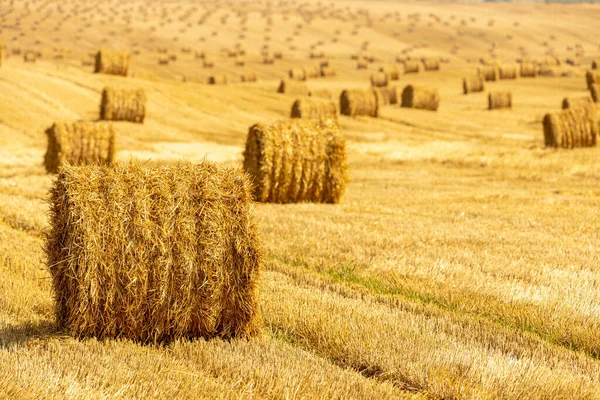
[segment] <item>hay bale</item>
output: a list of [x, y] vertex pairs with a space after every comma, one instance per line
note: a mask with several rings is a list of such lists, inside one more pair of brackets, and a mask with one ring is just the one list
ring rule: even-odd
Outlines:
[[598, 117], [595, 107], [581, 107], [579, 108], [571, 108], [551, 113], [545, 115], [543, 122], [545, 143], [546, 147], [563, 148], [588, 147], [596, 145], [598, 133]]
[[592, 63], [591, 68], [595, 70], [598, 69], [600, 69], [600, 60], [593, 60]]
[[518, 75], [518, 72], [516, 66], [508, 65], [503, 65], [499, 67], [499, 79], [502, 80], [508, 80], [508, 79], [512, 80], [517, 79]]
[[202, 63], [204, 69], [205, 68], [213, 68], [214, 66], [214, 62], [205, 58]]
[[427, 58], [422, 58], [421, 62], [422, 61], [424, 68], [425, 71], [436, 71], [440, 70], [440, 62], [439, 58], [435, 58], [429, 57]]
[[48, 141], [47, 150], [44, 159], [44, 165], [48, 173], [56, 173], [60, 167], [66, 164], [77, 165], [100, 164], [112, 164], [116, 152], [115, 145], [115, 135], [111, 124], [106, 123], [88, 122], [57, 122], [45, 131]]
[[593, 84], [599, 84], [600, 82], [600, 71], [587, 71], [586, 74], [586, 81], [588, 89], [591, 89]]
[[371, 82], [371, 86], [374, 87], [384, 87], [388, 85], [388, 76], [386, 73], [382, 72], [378, 72], [378, 73], [371, 74], [370, 80]]
[[309, 98], [298, 99], [293, 103], [291, 111], [291, 118], [317, 119], [328, 118], [337, 118], [337, 108], [335, 102], [328, 100], [311, 97]]
[[402, 92], [402, 101], [401, 106], [407, 108], [411, 108], [435, 111], [439, 108], [440, 98], [437, 89], [433, 89], [425, 87], [412, 85], [407, 85]]
[[522, 78], [527, 77], [535, 78], [538, 74], [538, 66], [534, 63], [529, 62], [529, 63], [525, 62], [520, 64], [520, 75]]
[[485, 90], [485, 80], [481, 75], [477, 74], [475, 75], [463, 78], [463, 93], [466, 94], [476, 92], [481, 92]]
[[169, 58], [166, 56], [160, 56], [158, 60], [158, 64], [161, 65], [168, 65], [170, 62]]
[[372, 88], [372, 89], [377, 99], [378, 108], [387, 105], [398, 104], [400, 99], [399, 88], [390, 86], [385, 87], [376, 87]]
[[362, 59], [357, 61], [357, 70], [366, 69], [368, 68], [368, 62], [365, 60]]
[[484, 79], [486, 81], [495, 81], [499, 80], [499, 67], [496, 65], [489, 65], [487, 66], [482, 66], [478, 67], [478, 75], [481, 75]]
[[285, 79], [281, 81], [278, 89], [278, 93], [282, 93], [294, 95], [308, 96], [310, 95], [310, 91], [306, 83], [302, 81], [290, 80]]
[[247, 178], [240, 170], [227, 169], [210, 162], [204, 162], [198, 165], [187, 163], [156, 167], [145, 167], [133, 165], [114, 167], [64, 167], [51, 189], [51, 229], [46, 239], [47, 264], [51, 274], [56, 302], [56, 316], [59, 327], [76, 337], [123, 338], [148, 343], [165, 343], [179, 338], [243, 336], [257, 332], [257, 311], [256, 288], [262, 254], [252, 211], [251, 188]]
[[223, 85], [228, 83], [228, 80], [227, 75], [223, 74], [216, 74], [211, 76], [210, 76], [207, 83], [210, 85]]
[[512, 108], [512, 96], [511, 92], [491, 92], [488, 96], [488, 109], [490, 110], [502, 108]]
[[146, 96], [143, 89], [127, 89], [121, 88], [107, 87], [103, 89], [100, 110], [100, 119], [104, 120], [119, 121], [126, 121], [140, 123], [144, 122], [146, 111]]
[[293, 80], [304, 81], [307, 79], [304, 68], [293, 68], [288, 71], [289, 78]]
[[329, 90], [325, 89], [317, 89], [315, 90], [311, 90], [310, 92], [310, 96], [313, 97], [321, 98], [326, 99], [334, 99], [334, 95]]
[[320, 73], [322, 77], [331, 77], [336, 76], [336, 71], [333, 67], [325, 66], [321, 66]]
[[35, 63], [37, 59], [37, 55], [36, 52], [32, 51], [25, 51], [23, 56], [25, 64], [26, 63]]
[[241, 78], [241, 82], [256, 82], [257, 80], [257, 78], [256, 73], [252, 72], [247, 72], [243, 74], [242, 74], [240, 78]]
[[379, 71], [386, 74], [388, 76], [389, 80], [399, 80], [400, 74], [400, 72], [396, 65], [391, 65], [389, 66], [384, 66], [380, 67]]
[[404, 73], [406, 74], [415, 73], [419, 73], [421, 68], [421, 64], [417, 61], [411, 60], [407, 60], [404, 64]]
[[321, 75], [321, 71], [319, 66], [312, 66], [308, 67], [304, 67], [304, 75], [307, 79], [310, 78], [319, 78]]
[[563, 99], [562, 105], [562, 109], [578, 108], [585, 107], [594, 107], [594, 100], [589, 96], [583, 96], [581, 97], [567, 97]]
[[375, 93], [371, 90], [352, 89], [350, 90], [345, 90], [341, 93], [340, 100], [340, 114], [348, 116], [363, 116], [378, 117], [378, 102]]
[[337, 124], [331, 120], [291, 120], [289, 121], [279, 121], [271, 125], [256, 124], [249, 129], [244, 156], [244, 169], [250, 176], [255, 186], [254, 197], [256, 201], [279, 203], [311, 202], [326, 203], [338, 203], [343, 195], [347, 181], [347, 166], [344, 139]]
[[114, 75], [127, 76], [130, 64], [130, 54], [125, 52], [114, 51], [102, 49], [96, 54], [95, 65], [95, 73], [100, 73]]

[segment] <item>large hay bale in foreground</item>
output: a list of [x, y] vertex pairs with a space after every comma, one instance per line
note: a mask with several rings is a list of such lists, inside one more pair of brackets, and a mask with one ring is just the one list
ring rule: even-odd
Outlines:
[[562, 105], [562, 109], [578, 108], [583, 107], [593, 107], [594, 103], [593, 99], [589, 96], [582, 96], [580, 97], [567, 97], [563, 99]]
[[378, 73], [371, 74], [370, 80], [372, 88], [373, 87], [384, 87], [388, 85], [388, 76], [386, 73], [382, 72], [376, 72]]
[[46, 240], [47, 264], [51, 273], [56, 301], [56, 315], [59, 326], [76, 337], [123, 338], [149, 343], [168, 342], [178, 338], [207, 337], [227, 337], [250, 334], [256, 332], [257, 306], [255, 290], [261, 254], [257, 232], [252, 213], [251, 188], [247, 178], [240, 170], [226, 169], [208, 161], [197, 165], [182, 163], [163, 167], [119, 166], [114, 168], [98, 167], [64, 167], [51, 189], [51, 229]]
[[295, 101], [292, 106], [291, 113], [291, 118], [317, 119], [326, 118], [337, 118], [337, 108], [335, 103], [330, 100], [314, 98], [303, 98]]
[[488, 96], [488, 109], [490, 110], [502, 108], [512, 108], [512, 92], [491, 92]]
[[279, 121], [270, 125], [257, 124], [250, 128], [244, 153], [244, 169], [251, 177], [255, 186], [254, 197], [256, 201], [279, 203], [309, 202], [330, 203], [338, 203], [343, 195], [347, 182], [347, 165], [344, 139], [337, 124], [331, 120], [291, 120], [289, 121]]
[[563, 148], [590, 147], [596, 145], [599, 128], [596, 107], [581, 107], [579, 108], [572, 108], [546, 114], [543, 121], [545, 144], [548, 147]]
[[372, 88], [374, 94], [376, 95], [378, 108], [387, 105], [398, 104], [401, 96], [399, 92], [399, 88], [394, 86], [389, 86], [385, 87], [378, 87]]
[[281, 81], [281, 82], [278, 88], [278, 93], [281, 93], [295, 95], [308, 96], [310, 95], [310, 91], [306, 83], [302, 81], [290, 80], [285, 79]]
[[522, 78], [526, 78], [528, 77], [533, 78], [537, 77], [539, 69], [537, 65], [534, 63], [529, 63], [531, 62], [527, 63], [521, 63], [520, 68], [520, 77]]
[[402, 92], [402, 101], [401, 106], [407, 108], [423, 109], [424, 110], [436, 111], [439, 107], [440, 98], [437, 90], [425, 87], [412, 85], [407, 85]]
[[143, 89], [127, 89], [121, 88], [107, 87], [103, 90], [100, 108], [100, 119], [114, 121], [126, 121], [140, 123], [144, 122], [146, 111], [146, 96]]
[[485, 81], [495, 81], [499, 80], [499, 67], [496, 65], [490, 65], [486, 66], [482, 66], [478, 67], [478, 75], [484, 76], [483, 77]]
[[228, 83], [228, 80], [227, 75], [223, 74], [217, 74], [210, 76], [208, 79], [208, 84], [211, 85], [223, 85]]
[[517, 79], [518, 75], [518, 71], [515, 65], [503, 65], [499, 67], [499, 78], [500, 80], [504, 80], [511, 79], [509, 80]]
[[421, 64], [417, 61], [411, 61], [409, 60], [404, 62], [404, 72], [405, 74], [414, 73], [419, 73], [421, 68]]
[[102, 49], [96, 54], [95, 67], [95, 73], [99, 73], [124, 76], [127, 76], [130, 64], [130, 54], [125, 52], [113, 51]]
[[340, 96], [340, 114], [348, 116], [363, 116], [378, 117], [378, 102], [375, 93], [371, 90], [352, 89], [350, 90], [344, 90]]
[[485, 87], [485, 80], [481, 75], [477, 74], [467, 77], [463, 78], [463, 93], [466, 94], [476, 92], [480, 92], [484, 91]]
[[600, 71], [587, 71], [586, 74], [586, 81], [588, 89], [591, 89], [593, 84], [600, 84]]
[[47, 150], [44, 159], [44, 165], [48, 173], [56, 173], [60, 167], [66, 164], [74, 165], [105, 164], [111, 164], [114, 160], [116, 151], [115, 146], [115, 134], [111, 124], [99, 122], [57, 122], [45, 131], [48, 141]]

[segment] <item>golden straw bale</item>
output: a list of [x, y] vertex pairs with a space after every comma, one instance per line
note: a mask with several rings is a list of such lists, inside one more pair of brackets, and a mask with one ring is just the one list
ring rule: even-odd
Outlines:
[[421, 60], [423, 64], [425, 72], [426, 71], [436, 71], [440, 70], [440, 62], [439, 58], [429, 57], [428, 58], [424, 58]]
[[593, 84], [599, 84], [600, 82], [600, 71], [587, 71], [586, 74], [586, 81], [588, 89], [592, 89], [591, 88]]
[[399, 88], [392, 86], [385, 87], [377, 87], [371, 88], [376, 96], [377, 102], [378, 107], [382, 107], [382, 106], [394, 104], [398, 104], [401, 96], [399, 92]]
[[213, 68], [214, 66], [214, 62], [205, 58], [202, 63], [204, 69], [205, 68]]
[[520, 77], [529, 77], [533, 78], [537, 77], [539, 68], [538, 67], [535, 63], [525, 62], [520, 64]]
[[377, 97], [372, 90], [350, 89], [352, 90], [345, 90], [341, 93], [340, 100], [340, 114], [348, 116], [363, 116], [378, 117], [378, 102]]
[[517, 79], [518, 75], [518, 71], [516, 66], [512, 65], [503, 65], [499, 67], [499, 78], [500, 80]]
[[580, 97], [567, 97], [563, 99], [562, 105], [562, 109], [576, 108], [585, 107], [594, 107], [594, 100], [589, 96], [582, 96]]
[[256, 73], [252, 72], [247, 72], [241, 75], [241, 82], [256, 82], [257, 80], [257, 78]]
[[310, 59], [321, 59], [325, 58], [325, 55], [323, 51], [312, 51], [309, 56]]
[[271, 65], [274, 64], [275, 60], [275, 58], [273, 56], [269, 55], [265, 55], [263, 58], [263, 64], [267, 65]]
[[317, 119], [326, 118], [337, 118], [337, 108], [335, 102], [328, 100], [311, 97], [296, 100], [292, 105], [291, 114], [291, 118]]
[[484, 80], [487, 81], [497, 81], [499, 78], [499, 67], [496, 65], [490, 65], [486, 66], [482, 66], [478, 67], [478, 74], [482, 76], [483, 76]]
[[295, 95], [310, 96], [310, 91], [306, 83], [302, 81], [298, 81], [289, 79], [285, 79], [281, 81], [278, 89], [278, 93], [282, 93]]
[[490, 92], [488, 96], [488, 109], [490, 110], [502, 108], [512, 108], [512, 96], [511, 92]]
[[95, 67], [95, 73], [101, 73], [114, 75], [127, 76], [130, 64], [130, 54], [125, 52], [114, 51], [102, 49], [96, 54]]
[[112, 164], [116, 152], [115, 145], [115, 134], [111, 124], [100, 122], [57, 122], [45, 131], [48, 141], [47, 150], [44, 159], [44, 165], [48, 173], [56, 173], [60, 167], [66, 164], [77, 165], [100, 164]]
[[483, 77], [479, 73], [471, 76], [463, 78], [463, 93], [466, 94], [476, 92], [481, 92], [485, 90], [485, 81]]
[[211, 85], [223, 85], [228, 83], [228, 80], [227, 75], [223, 74], [216, 74], [211, 76], [210, 76], [207, 83]]
[[147, 343], [167, 343], [179, 338], [247, 336], [258, 332], [258, 308], [256, 290], [262, 253], [252, 211], [252, 191], [247, 177], [238, 169], [227, 169], [206, 161], [198, 165], [187, 163], [154, 167], [131, 165], [108, 168], [97, 166], [63, 168], [51, 188], [51, 228], [46, 238], [45, 248], [56, 301], [56, 316], [59, 327], [76, 337], [121, 338]]
[[554, 56], [549, 56], [547, 57], [546, 57], [542, 60], [538, 62], [540, 65], [551, 66], [560, 66], [561, 64], [561, 62], [559, 58]]
[[27, 63], [35, 63], [37, 59], [37, 57], [36, 52], [32, 51], [25, 51], [24, 54], [24, 62]]
[[581, 107], [577, 108], [571, 108], [551, 113], [545, 115], [543, 121], [545, 144], [548, 147], [563, 148], [588, 147], [595, 146], [598, 134], [598, 119], [597, 112], [595, 107]]
[[144, 122], [146, 111], [146, 97], [144, 89], [129, 89], [110, 87], [105, 87], [102, 93], [100, 108], [100, 120], [125, 121], [140, 123]]
[[304, 81], [307, 79], [304, 68], [293, 68], [289, 70], [288, 74], [290, 79], [302, 81]]
[[371, 86], [374, 87], [384, 87], [388, 85], [388, 76], [386, 73], [382, 72], [376, 72], [378, 73], [371, 74], [370, 80], [371, 82]]
[[319, 66], [312, 66], [308, 67], [304, 67], [304, 75], [307, 79], [310, 78], [319, 78], [321, 75], [321, 71]]
[[357, 69], [367, 69], [368, 67], [368, 62], [365, 60], [361, 59], [357, 61]]
[[412, 85], [407, 85], [402, 92], [402, 100], [401, 107], [420, 109], [435, 111], [439, 108], [440, 98], [437, 89], [433, 89], [425, 87]]
[[408, 60], [404, 62], [404, 72], [405, 74], [414, 73], [419, 73], [421, 68], [421, 64], [417, 61], [412, 60]]
[[594, 103], [599, 103], [600, 101], [600, 85], [598, 84], [591, 84], [590, 89], [590, 94]]
[[336, 70], [332, 67], [326, 66], [322, 66], [320, 72], [322, 77], [331, 77], [336, 76]]
[[396, 65], [390, 65], [388, 66], [384, 66], [380, 67], [379, 71], [384, 73], [388, 75], [389, 80], [399, 80], [400, 75], [400, 71]]
[[299, 120], [279, 121], [270, 125], [256, 124], [249, 129], [244, 156], [244, 169], [251, 177], [255, 188], [254, 197], [256, 201], [279, 203], [311, 202], [324, 203], [338, 203], [344, 193], [348, 178], [345, 145], [345, 141], [337, 124], [333, 120], [326, 119], [322, 120]]

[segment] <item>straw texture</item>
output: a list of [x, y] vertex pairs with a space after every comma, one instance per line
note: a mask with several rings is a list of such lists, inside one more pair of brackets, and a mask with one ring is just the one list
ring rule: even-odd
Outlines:
[[595, 107], [582, 107], [578, 108], [573, 108], [546, 114], [543, 121], [545, 144], [548, 147], [563, 148], [590, 147], [596, 145], [598, 133], [598, 119]]
[[378, 117], [378, 104], [377, 97], [372, 90], [350, 89], [352, 90], [345, 90], [341, 93], [340, 100], [340, 114], [348, 116], [363, 116]]
[[126, 121], [139, 123], [143, 123], [146, 115], [146, 96], [143, 89], [127, 89], [121, 88], [107, 87], [103, 90], [100, 108], [100, 119], [104, 120], [119, 121]]
[[102, 49], [96, 54], [95, 69], [95, 73], [101, 73], [114, 75], [127, 76], [128, 74], [130, 63], [130, 54], [125, 52], [113, 51]]

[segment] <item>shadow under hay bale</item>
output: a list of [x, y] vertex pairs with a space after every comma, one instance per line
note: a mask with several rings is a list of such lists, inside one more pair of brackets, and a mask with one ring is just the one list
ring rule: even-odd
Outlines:
[[280, 93], [295, 95], [308, 96], [310, 95], [310, 91], [306, 83], [302, 81], [290, 80], [285, 79], [280, 82], [277, 92]]
[[585, 107], [593, 107], [594, 103], [593, 99], [589, 96], [582, 96], [580, 97], [567, 97], [563, 99], [562, 105], [562, 109], [578, 108]]
[[146, 110], [146, 97], [144, 89], [127, 89], [121, 88], [107, 87], [103, 90], [100, 108], [100, 119], [111, 121], [126, 121], [138, 123], [143, 123], [145, 118]]
[[419, 73], [421, 69], [421, 65], [422, 64], [417, 61], [410, 61], [410, 60], [404, 62], [404, 73], [406, 74], [415, 73]]
[[130, 64], [130, 54], [125, 52], [113, 51], [102, 49], [96, 54], [95, 67], [95, 73], [100, 73], [113, 75], [126, 76], [128, 75]]
[[517, 79], [518, 75], [518, 71], [516, 66], [507, 65], [503, 65], [499, 67], [499, 79], [502, 80], [512, 80]]
[[595, 107], [582, 107], [578, 108], [572, 108], [546, 114], [543, 121], [545, 143], [546, 147], [563, 148], [590, 147], [596, 145], [599, 128], [597, 112]]
[[352, 89], [350, 90], [344, 90], [340, 96], [340, 114], [348, 116], [361, 116], [378, 117], [378, 102], [375, 94], [372, 90]]
[[475, 75], [463, 78], [463, 93], [465, 94], [477, 92], [481, 92], [485, 90], [485, 80], [481, 75], [477, 74]]
[[256, 73], [252, 72], [247, 72], [243, 74], [240, 77], [241, 82], [256, 82], [257, 80], [257, 78]]
[[411, 108], [435, 111], [439, 108], [440, 98], [437, 90], [425, 87], [412, 85], [407, 85], [402, 92], [402, 101], [401, 106], [407, 108]]
[[523, 78], [534, 78], [538, 76], [538, 73], [539, 69], [537, 65], [533, 63], [521, 63], [520, 68], [520, 77]]
[[224, 85], [228, 83], [228, 80], [227, 75], [223, 74], [217, 74], [209, 77], [207, 83], [210, 85]]
[[496, 65], [490, 65], [488, 66], [482, 66], [478, 67], [478, 75], [482, 76], [486, 82], [489, 81], [495, 81], [499, 80], [499, 67]]
[[370, 80], [372, 88], [373, 87], [384, 87], [388, 85], [388, 76], [386, 73], [382, 72], [379, 72], [371, 74]]
[[105, 164], [111, 164], [114, 160], [116, 151], [115, 144], [115, 134], [111, 124], [99, 122], [57, 122], [45, 131], [48, 141], [47, 149], [44, 159], [44, 165], [48, 173], [56, 173], [60, 167], [66, 164], [74, 165]]
[[298, 99], [293, 103], [291, 111], [291, 118], [317, 119], [328, 118], [337, 119], [337, 107], [334, 101], [311, 97], [311, 98]]
[[511, 92], [492, 92], [488, 94], [488, 109], [490, 110], [504, 108], [512, 108], [512, 96]]
[[378, 108], [388, 105], [398, 104], [402, 94], [399, 93], [399, 88], [392, 86], [388, 86], [386, 87], [378, 87], [372, 88], [373, 92], [377, 98], [377, 102]]
[[251, 187], [246, 176], [240, 170], [226, 169], [208, 161], [197, 165], [186, 163], [157, 167], [130, 166], [104, 167], [64, 167], [51, 189], [51, 229], [46, 240], [47, 264], [52, 277], [58, 325], [75, 337], [122, 338], [148, 343], [165, 343], [179, 338], [243, 336], [257, 332], [257, 312], [256, 288], [262, 254], [251, 205]]
[[278, 203], [314, 202], [319, 203], [339, 203], [346, 187], [348, 177], [345, 146], [345, 141], [337, 124], [331, 120], [292, 120], [290, 121], [279, 121], [270, 125], [257, 124], [250, 128], [244, 153], [244, 169], [250, 176], [255, 186], [254, 197], [256, 201]]

